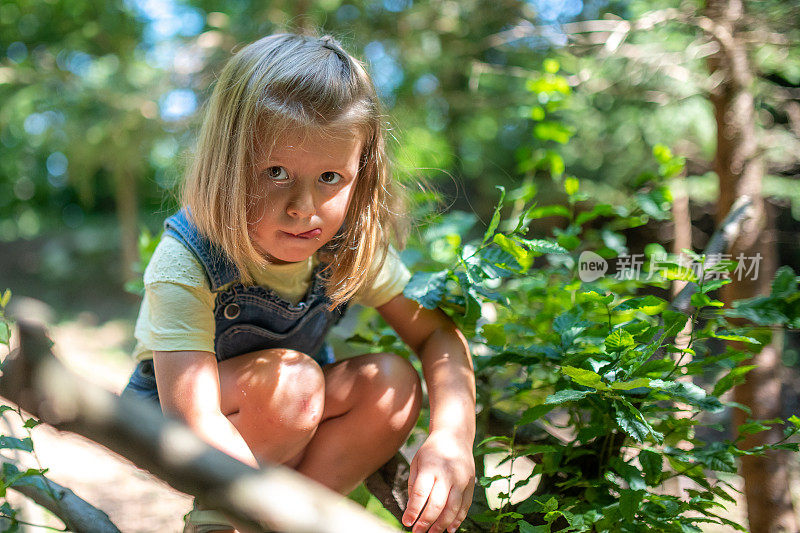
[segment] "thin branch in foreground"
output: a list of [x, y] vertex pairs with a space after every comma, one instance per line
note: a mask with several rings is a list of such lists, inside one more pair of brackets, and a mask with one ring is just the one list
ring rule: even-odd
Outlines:
[[149, 471], [181, 492], [194, 495], [200, 505], [218, 509], [231, 519], [234, 526], [241, 532], [279, 531], [305, 533], [386, 532], [396, 530], [334, 492], [283, 466], [267, 466], [257, 471], [200, 440], [185, 424], [164, 417], [156, 406], [137, 398], [120, 398], [74, 374], [54, 357], [43, 326], [19, 319], [20, 346], [4, 362], [4, 374], [0, 382], [0, 393], [37, 417], [59, 429], [75, 432], [103, 445]]
[[[79, 533], [120, 533], [119, 529], [113, 524], [106, 513], [98, 509], [78, 496], [73, 491], [56, 483], [42, 475], [35, 475], [22, 477], [10, 487], [49, 511], [63, 521], [68, 531]], [[10, 461], [4, 461], [15, 467]]]

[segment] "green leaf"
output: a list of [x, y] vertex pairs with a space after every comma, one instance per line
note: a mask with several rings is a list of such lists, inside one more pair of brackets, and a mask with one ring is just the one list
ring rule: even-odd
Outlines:
[[556, 406], [552, 404], [544, 404], [531, 407], [525, 411], [516, 425], [521, 426], [538, 420], [553, 409]]
[[498, 474], [490, 477], [485, 476], [481, 476], [478, 480], [479, 484], [484, 487], [487, 487], [496, 481], [508, 478], [503, 474]]
[[731, 317], [739, 317], [747, 319], [758, 325], [776, 325], [785, 324], [789, 319], [783, 311], [778, 303], [772, 297], [757, 297], [749, 299], [737, 301], [733, 302], [733, 309], [726, 310], [724, 314]]
[[527, 522], [523, 520], [519, 520], [517, 523], [520, 533], [551, 533], [551, 524], [547, 524], [534, 526]]
[[752, 344], [761, 345], [762, 343], [758, 340], [754, 338], [729, 332], [723, 331], [719, 331], [711, 334], [711, 336], [718, 339], [730, 341], [743, 342]]
[[731, 279], [718, 279], [714, 280], [709, 280], [705, 281], [700, 289], [701, 293], [707, 293], [716, 290], [725, 285], [731, 283]]
[[619, 506], [623, 519], [628, 522], [633, 522], [635, 515], [638, 510], [646, 490], [636, 490], [624, 489], [620, 491]]
[[622, 329], [617, 329], [605, 338], [605, 347], [608, 352], [621, 352], [634, 346], [635, 342], [632, 335], [628, 332]]
[[722, 411], [724, 407], [716, 397], [708, 395], [702, 388], [690, 382], [674, 381], [652, 380], [651, 387], [676, 399], [681, 400], [689, 404], [714, 413]]
[[10, 300], [12, 293], [10, 289], [6, 289], [0, 298], [0, 309], [4, 309], [8, 304]]
[[511, 438], [506, 436], [492, 436], [483, 439], [475, 448], [480, 448], [490, 443], [495, 442], [500, 442], [505, 444], [510, 445], [511, 441]]
[[527, 455], [525, 456], [547, 453], [555, 453], [560, 451], [559, 447], [553, 445], [539, 444], [531, 444], [517, 451], [518, 455]]
[[567, 250], [556, 243], [545, 239], [526, 239], [519, 237], [514, 237], [514, 240], [525, 246], [530, 251], [539, 254], [569, 254], [568, 250]]
[[615, 400], [616, 421], [620, 428], [638, 442], [643, 443], [649, 434], [658, 442], [663, 441], [663, 436], [654, 430], [650, 424], [646, 421], [641, 413], [631, 404], [626, 400]]
[[602, 381], [602, 377], [594, 371], [568, 366], [561, 366], [561, 372], [567, 375], [575, 382], [580, 385], [594, 388], [598, 390], [607, 390], [608, 386]]
[[547, 397], [544, 404], [551, 405], [559, 405], [571, 401], [576, 401], [582, 399], [592, 391], [582, 391], [571, 389], [563, 389], [554, 394]]
[[481, 334], [486, 340], [486, 344], [489, 345], [501, 347], [505, 346], [506, 342], [506, 335], [504, 325], [495, 323], [487, 323], [482, 326], [481, 330]]
[[10, 330], [8, 324], [0, 319], [0, 344], [7, 345], [9, 341], [10, 335]]
[[648, 450], [643, 450], [639, 453], [638, 458], [643, 470], [645, 481], [648, 485], [656, 485], [660, 480], [663, 469], [663, 460], [661, 454]]
[[637, 378], [629, 381], [619, 382], [614, 382], [610, 384], [610, 388], [614, 390], [629, 390], [642, 387], [649, 387], [651, 379], [647, 378]]
[[662, 318], [664, 319], [665, 335], [668, 336], [674, 336], [684, 329], [689, 318], [689, 316], [683, 313], [669, 309], [666, 309], [662, 314]]
[[600, 216], [607, 216], [613, 214], [613, 209], [611, 205], [607, 204], [598, 204], [589, 211], [579, 213], [575, 219], [575, 225], [582, 226]]
[[403, 290], [404, 297], [415, 300], [428, 309], [433, 309], [437, 307], [444, 294], [449, 272], [448, 270], [435, 272], [416, 272]]
[[517, 262], [520, 266], [522, 272], [526, 271], [530, 268], [536, 255], [525, 249], [525, 248], [520, 242], [518, 238], [514, 237], [510, 238], [503, 234], [498, 233], [493, 236], [493, 242], [499, 246], [504, 251], [511, 255]]
[[673, 155], [669, 147], [665, 145], [661, 144], [657, 144], [653, 147], [652, 151], [654, 158], [661, 164], [667, 164], [673, 159]]
[[544, 508], [544, 512], [546, 513], [554, 511], [559, 508], [558, 507], [558, 500], [554, 497], [552, 497], [549, 499], [543, 504]]
[[573, 196], [578, 192], [579, 188], [579, 179], [570, 176], [565, 179], [564, 184], [565, 191], [569, 196]]
[[710, 307], [722, 307], [724, 306], [723, 302], [716, 300], [712, 300], [707, 294], [700, 292], [696, 292], [691, 295], [690, 302], [693, 306], [697, 308]]
[[500, 197], [494, 211], [493, 216], [489, 225], [484, 235], [482, 242], [486, 243], [494, 233], [498, 226], [500, 221], [501, 211], [503, 204], [506, 192], [504, 187], [500, 186], [496, 186], [500, 191]]
[[561, 216], [569, 218], [570, 214], [569, 210], [564, 205], [551, 205], [545, 206], [538, 207], [530, 211], [529, 218], [536, 219], [553, 216]]
[[735, 386], [744, 382], [746, 378], [746, 374], [751, 370], [757, 366], [755, 365], [743, 365], [732, 368], [724, 377], [717, 380], [712, 393], [717, 398]]
[[33, 452], [33, 443], [31, 439], [27, 437], [22, 439], [0, 435], [0, 449], [12, 449], [21, 450], [27, 452]]
[[538, 139], [545, 141], [551, 140], [561, 144], [564, 144], [568, 142], [573, 133], [571, 129], [561, 123], [552, 121], [542, 121], [535, 124], [533, 132], [534, 136]]
[[613, 302], [614, 298], [614, 294], [612, 293], [602, 295], [595, 291], [588, 291], [579, 294], [583, 297], [588, 301], [591, 301], [601, 303], [607, 305]]
[[624, 301], [615, 307], [613, 311], [619, 311], [638, 310], [650, 315], [654, 314], [662, 310], [667, 304], [667, 302], [660, 298], [650, 295], [633, 298]]
[[771, 285], [771, 297], [785, 298], [797, 292], [797, 277], [791, 267], [787, 266], [782, 266], [777, 271]]
[[639, 469], [632, 464], [626, 462], [619, 457], [616, 456], [609, 459], [609, 464], [629, 486], [630, 490], [638, 491], [639, 490], [644, 490], [647, 488], [641, 472]]
[[33, 418], [30, 418], [25, 421], [23, 428], [30, 429], [35, 427], [39, 425], [41, 422]]
[[694, 455], [698, 461], [713, 470], [730, 473], [737, 473], [737, 467], [736, 460], [731, 450], [733, 446], [729, 444], [721, 442], [716, 442], [708, 445], [704, 448], [694, 450]]
[[770, 426], [762, 424], [761, 422], [755, 421], [751, 421], [744, 424], [739, 425], [737, 429], [739, 435], [742, 436], [760, 433], [761, 432], [770, 430], [772, 428]]
[[693, 282], [697, 282], [698, 280], [697, 276], [692, 269], [691, 269], [679, 264], [671, 262], [662, 262], [664, 261], [658, 263], [658, 270], [665, 279], [670, 280], [676, 280]]

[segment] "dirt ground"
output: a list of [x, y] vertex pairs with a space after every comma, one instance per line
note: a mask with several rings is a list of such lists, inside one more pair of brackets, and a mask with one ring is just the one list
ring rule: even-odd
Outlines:
[[[49, 470], [47, 474], [52, 480], [69, 488], [96, 507], [104, 511], [123, 533], [178, 532], [182, 530], [182, 517], [191, 507], [192, 498], [176, 491], [154, 477], [104, 448], [80, 436], [61, 432], [43, 424], [33, 429], [34, 445], [41, 465]], [[117, 393], [122, 390], [133, 367], [129, 354], [131, 349], [132, 325], [128, 320], [114, 320], [101, 323], [92, 315], [85, 314], [72, 321], [63, 322], [51, 328], [57, 356], [75, 371], [107, 389]], [[29, 503], [11, 491], [8, 498], [24, 513], [18, 517], [32, 523], [62, 528], [60, 521], [39, 507]], [[12, 412], [5, 412], [0, 433], [22, 438], [27, 435], [18, 416]], [[742, 524], [746, 514], [743, 502], [721, 513], [727, 518]], [[14, 459], [34, 468], [37, 464], [29, 454], [21, 453]], [[733, 528], [709, 527], [703, 530], [712, 533], [729, 533]], [[741, 487], [741, 479], [733, 475], [729, 482]], [[23, 531], [44, 531], [40, 528], [24, 528]], [[8, 456], [9, 450], [2, 450]]]

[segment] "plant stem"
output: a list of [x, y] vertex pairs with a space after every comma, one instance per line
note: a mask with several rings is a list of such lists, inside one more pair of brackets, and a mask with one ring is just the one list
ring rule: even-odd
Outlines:
[[64, 528], [62, 529], [50, 526], [36, 524], [20, 520], [14, 517], [0, 513], [0, 518], [3, 518], [11, 520], [19, 524], [40, 528], [49, 529], [49, 530], [66, 532], [70, 530]]

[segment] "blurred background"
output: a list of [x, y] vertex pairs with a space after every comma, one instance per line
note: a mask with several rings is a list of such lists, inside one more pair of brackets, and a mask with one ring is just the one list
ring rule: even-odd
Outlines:
[[[204, 103], [223, 61], [241, 45], [285, 27], [331, 33], [368, 64], [386, 108], [399, 180], [424, 175], [454, 206], [486, 220], [496, 199], [495, 185], [531, 184], [545, 200], [563, 173], [578, 177], [594, 203], [612, 203], [627, 196], [644, 168], [656, 168], [651, 149], [661, 143], [687, 161], [679, 189], [689, 191], [693, 248], [702, 249], [714, 225], [718, 187], [713, 165], [717, 128], [709, 94], [717, 83], [708, 62], [720, 47], [702, 28], [704, 1], [573, 0], [423, 1], [408, 0], [202, 1], [156, 0], [4, 0], [0, 9], [0, 284], [19, 296], [32, 296], [52, 305], [60, 322], [81, 315], [98, 323], [136, 318], [137, 297], [124, 291], [124, 283], [137, 278], [138, 240], [143, 228], [157, 235], [162, 220], [176, 208], [174, 194], [192, 147]], [[763, 188], [773, 212], [781, 264], [800, 265], [797, 231], [800, 205], [798, 133], [800, 129], [800, 57], [797, 37], [800, 8], [797, 1], [745, 2], [740, 36], [747, 48], [752, 74], [760, 154], [766, 162]], [[655, 220], [628, 236], [631, 249], [651, 239], [667, 245], [674, 238], [672, 226]]]
[[[618, 204], [631, 196], [648, 172], [663, 177], [667, 189], [636, 198], [649, 217], [620, 240], [614, 232], [598, 236], [613, 254], [641, 253], [647, 243], [703, 249], [726, 208], [715, 163], [721, 145], [739, 149], [721, 126], [741, 120], [754, 132], [747, 153], [763, 162], [761, 186], [766, 203], [767, 236], [777, 247], [777, 263], [800, 269], [800, 3], [796, 0], [731, 1], [551, 0], [273, 0], [4, 0], [0, 5], [0, 289], [11, 288], [15, 304], [39, 300], [51, 306], [57, 346], [89, 374], [97, 358], [118, 371], [105, 381], [118, 388], [131, 366], [132, 332], [139, 304], [140, 252], [151, 248], [163, 222], [176, 208], [175, 194], [195, 140], [203, 105], [225, 60], [246, 42], [286, 29], [332, 34], [369, 67], [386, 110], [397, 179], [410, 182], [422, 176], [444, 195], [445, 205], [488, 221], [497, 198], [496, 186], [525, 187], [545, 205], [563, 198], [562, 178], [578, 177], [588, 210], [594, 204]], [[753, 105], [719, 111], [731, 79], [718, 60], [725, 46], [744, 53], [745, 87]], [[797, 342], [792, 341], [781, 354], [785, 367], [798, 367]], [[673, 199], [673, 219], [687, 222], [678, 226], [661, 214]]]

